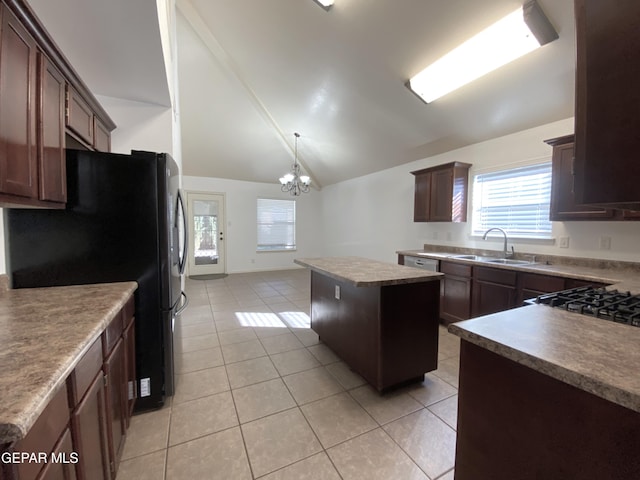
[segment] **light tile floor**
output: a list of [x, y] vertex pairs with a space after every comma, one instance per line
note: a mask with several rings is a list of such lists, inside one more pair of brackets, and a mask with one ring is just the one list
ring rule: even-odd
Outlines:
[[424, 382], [381, 396], [337, 357], [309, 327], [310, 283], [308, 270], [297, 270], [231, 275], [223, 279], [205, 281], [187, 280], [186, 288], [191, 303], [176, 325], [176, 393], [161, 410], [134, 416], [132, 420], [118, 474], [118, 480], [285, 479], [407, 479], [452, 480], [455, 454], [459, 355], [459, 340], [440, 327], [438, 370], [426, 375]]

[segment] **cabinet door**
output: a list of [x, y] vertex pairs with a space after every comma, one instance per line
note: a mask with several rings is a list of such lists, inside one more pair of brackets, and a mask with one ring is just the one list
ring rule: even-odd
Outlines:
[[638, 158], [640, 147], [638, 108], [640, 100], [640, 36], [637, 29], [640, 24], [640, 3], [636, 0], [618, 0], [614, 2], [597, 0], [575, 0], [577, 61], [576, 68], [576, 198], [582, 204], [617, 204], [622, 208], [632, 208], [630, 202], [640, 207], [640, 190], [637, 185], [637, 180], [640, 176], [640, 162]]
[[38, 477], [38, 480], [77, 480], [75, 464], [79, 459], [73, 449], [71, 434], [69, 429], [66, 429], [52, 453], [51, 458], [56, 457], [56, 462], [49, 462], [46, 464]]
[[94, 125], [93, 112], [89, 106], [72, 87], [67, 86], [67, 101], [66, 126], [78, 136], [83, 142], [92, 147], [94, 139]]
[[36, 78], [36, 45], [34, 40], [11, 12], [4, 5], [0, 5], [2, 16], [0, 38], [0, 192], [8, 194], [32, 198], [38, 198], [38, 183], [35, 106]]
[[447, 169], [435, 171], [431, 173], [431, 181], [430, 204], [429, 211], [430, 221], [452, 221], [453, 185], [453, 169], [447, 168]]
[[550, 220], [554, 221], [575, 220], [604, 219], [613, 217], [613, 210], [577, 205], [575, 200], [574, 185], [574, 143], [572, 142], [559, 145], [553, 146], [552, 169], [552, 186], [550, 208]]
[[135, 323], [132, 318], [123, 334], [125, 353], [126, 398], [125, 420], [127, 429], [129, 426], [131, 417], [137, 395], [137, 389], [135, 357]]
[[108, 129], [102, 124], [98, 118], [94, 116], [94, 142], [93, 146], [97, 151], [106, 152], [110, 152], [110, 133]]
[[425, 173], [423, 174], [416, 175], [415, 180], [414, 209], [414, 222], [426, 222], [430, 220], [431, 183], [431, 173]]
[[447, 324], [468, 319], [471, 317], [471, 290], [472, 286], [471, 275], [471, 267], [467, 265], [463, 265], [449, 262], [441, 261], [440, 270], [446, 274], [440, 285], [440, 318]]
[[74, 449], [79, 455], [79, 461], [76, 466], [78, 478], [82, 480], [110, 480], [110, 475], [106, 417], [106, 401], [104, 389], [104, 379], [101, 371], [96, 377], [84, 397], [78, 405], [72, 417], [72, 430]]
[[121, 338], [116, 344], [108, 358], [105, 360], [104, 369], [106, 380], [107, 418], [107, 427], [111, 469], [114, 474], [124, 446], [126, 426], [125, 413], [127, 403], [125, 377], [125, 349], [123, 340]]
[[561, 277], [528, 273], [519, 273], [518, 276], [519, 287], [517, 304], [522, 305], [525, 300], [531, 299], [543, 294], [561, 291], [565, 289], [565, 279]]
[[58, 202], [66, 203], [66, 165], [64, 136], [65, 132], [64, 116], [65, 100], [65, 81], [60, 73], [43, 54], [39, 53], [38, 63], [39, 69], [39, 123], [39, 135], [40, 199]]
[[473, 277], [472, 312], [473, 317], [504, 311], [517, 306], [517, 272], [510, 270], [479, 267], [474, 267]]

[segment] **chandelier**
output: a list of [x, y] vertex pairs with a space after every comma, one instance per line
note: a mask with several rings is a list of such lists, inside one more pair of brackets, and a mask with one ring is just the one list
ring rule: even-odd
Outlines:
[[308, 193], [310, 190], [310, 177], [306, 175], [300, 175], [301, 171], [297, 159], [297, 144], [300, 133], [294, 133], [295, 139], [295, 144], [294, 163], [291, 172], [286, 174], [278, 180], [281, 182], [281, 192], [287, 192], [296, 197], [302, 193]]

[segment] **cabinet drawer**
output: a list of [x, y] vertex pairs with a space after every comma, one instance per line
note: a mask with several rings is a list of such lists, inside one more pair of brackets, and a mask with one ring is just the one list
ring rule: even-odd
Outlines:
[[102, 368], [103, 359], [101, 338], [98, 338], [84, 355], [70, 376], [73, 406], [77, 405], [81, 400], [98, 373]]
[[522, 273], [521, 276], [522, 288], [524, 289], [542, 292], [555, 292], [565, 290], [565, 279], [561, 277], [557, 277], [551, 276], [526, 273]]
[[[38, 454], [40, 452], [48, 454], [54, 450], [56, 443], [67, 426], [70, 418], [67, 397], [67, 390], [63, 385], [58, 391], [46, 407], [35, 423], [29, 431], [26, 437], [17, 444], [15, 450], [18, 451]], [[31, 462], [26, 462], [18, 464], [18, 469], [21, 480], [34, 480], [44, 465], [44, 463]]]
[[103, 357], [106, 358], [110, 353], [121, 336], [124, 329], [124, 309], [119, 311], [117, 315], [114, 317], [105, 330], [102, 335], [102, 339]]
[[135, 312], [135, 305], [134, 296], [132, 295], [127, 301], [123, 309], [123, 326], [126, 327], [134, 316]]
[[472, 268], [470, 265], [466, 265], [448, 262], [442, 261], [440, 263], [440, 271], [443, 273], [457, 276], [466, 277], [471, 277]]
[[490, 268], [482, 267], [475, 267], [473, 272], [475, 280], [490, 282], [503, 285], [512, 286], [516, 287], [516, 281], [517, 273], [514, 271]]
[[72, 87], [68, 87], [67, 92], [67, 101], [66, 126], [80, 137], [84, 141], [89, 145], [93, 145], [94, 133], [94, 125], [93, 112], [89, 106]]

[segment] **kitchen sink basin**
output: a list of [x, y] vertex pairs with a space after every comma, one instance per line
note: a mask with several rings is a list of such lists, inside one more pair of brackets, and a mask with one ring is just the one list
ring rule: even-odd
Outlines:
[[497, 258], [499, 259], [484, 259], [483, 261], [487, 263], [503, 264], [508, 265], [522, 265], [531, 264], [532, 262], [525, 260], [507, 259], [501, 258]]
[[466, 255], [462, 254], [464, 255], [452, 255], [451, 258], [459, 259], [472, 260], [479, 260], [482, 258], [476, 255]]

